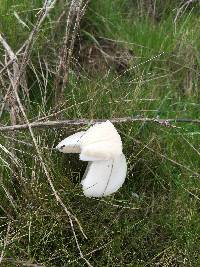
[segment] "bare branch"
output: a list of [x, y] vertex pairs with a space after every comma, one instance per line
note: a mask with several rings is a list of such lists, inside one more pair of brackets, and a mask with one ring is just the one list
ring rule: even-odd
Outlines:
[[45, 2], [41, 10], [38, 18], [34, 26], [34, 27], [25, 43], [26, 43], [25, 50], [23, 56], [22, 62], [21, 63], [19, 72], [18, 77], [17, 75], [14, 85], [16, 91], [19, 86], [21, 77], [25, 71], [26, 69], [26, 67], [29, 61], [30, 55], [32, 51], [33, 46], [37, 38], [37, 37], [40, 27], [45, 19], [49, 12], [50, 8], [52, 8], [56, 2], [56, 0], [51, 1], [47, 0], [45, 0]]
[[[29, 129], [29, 127], [34, 128], [64, 128], [70, 126], [74, 126], [89, 125], [106, 121], [108, 119], [78, 119], [74, 120], [66, 120], [54, 121], [38, 122], [34, 122], [27, 124], [16, 125], [10, 126], [0, 126], [0, 132], [16, 131]], [[184, 118], [177, 118], [165, 119], [151, 118], [136, 116], [134, 117], [113, 118], [109, 119], [112, 123], [121, 123], [136, 122], [151, 123], [155, 123], [165, 127], [176, 127], [171, 123], [185, 123], [200, 124], [200, 120], [196, 119]]]
[[[7, 66], [7, 57], [14, 61], [13, 62], [11, 71], [9, 67], [7, 69], [7, 75], [10, 81], [10, 84], [7, 90], [2, 106], [0, 114], [0, 118], [6, 103], [7, 99], [8, 100], [10, 108], [10, 120], [12, 125], [16, 125], [16, 124], [21, 122], [16, 120], [19, 118], [19, 113], [18, 104], [15, 96], [14, 89], [14, 85], [17, 75], [18, 77], [19, 71], [19, 66], [17, 61], [17, 57], [7, 42], [6, 39], [5, 40], [1, 34], [0, 35], [0, 41], [5, 51], [5, 63]], [[16, 165], [11, 160], [12, 164], [12, 179], [13, 183], [17, 188], [18, 180], [17, 182], [17, 177], [18, 169]], [[15, 149], [14, 148], [11, 150], [11, 154], [12, 154], [14, 158], [17, 158]], [[15, 133], [13, 131], [11, 136], [15, 137]]]
[[[10, 82], [11, 85], [13, 86], [17, 76], [18, 76], [19, 72], [19, 66], [17, 62], [17, 57], [9, 45], [6, 40], [0, 33], [0, 41], [5, 50], [5, 65], [7, 65], [7, 54], [9, 57], [11, 61], [12, 59], [13, 64], [12, 73], [7, 67], [7, 72]], [[17, 122], [18, 110], [16, 100], [13, 92], [11, 92], [9, 99], [9, 100], [11, 107], [11, 120], [12, 124], [16, 124]], [[9, 94], [11, 87], [9, 87], [6, 95], [10, 95]], [[6, 101], [6, 98], [5, 99]], [[3, 106], [4, 108], [4, 105]]]

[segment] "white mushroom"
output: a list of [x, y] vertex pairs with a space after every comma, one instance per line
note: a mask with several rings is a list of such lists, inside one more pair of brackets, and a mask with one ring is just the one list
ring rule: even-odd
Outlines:
[[122, 151], [122, 144], [120, 136], [114, 126], [110, 121], [107, 121], [102, 123], [96, 124], [90, 128], [86, 131], [79, 132], [70, 136], [59, 143], [56, 148], [60, 151], [64, 153], [80, 153], [80, 160], [89, 161], [85, 174], [81, 183], [83, 188], [84, 195], [88, 197], [101, 197], [109, 195], [117, 191], [121, 187], [124, 182], [126, 175], [127, 169], [126, 160], [124, 155]]

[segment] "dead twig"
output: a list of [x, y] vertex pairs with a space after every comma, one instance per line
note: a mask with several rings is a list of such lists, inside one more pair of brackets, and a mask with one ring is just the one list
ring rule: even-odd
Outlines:
[[[29, 129], [29, 127], [34, 128], [64, 128], [68, 126], [72, 126], [91, 125], [96, 123], [100, 123], [105, 121], [108, 119], [77, 119], [73, 120], [66, 120], [54, 121], [38, 122], [34, 122], [27, 124], [16, 125], [8, 126], [0, 126], [0, 132], [17, 131]], [[134, 117], [110, 118], [109, 120], [113, 123], [121, 123], [136, 122], [151, 123], [155, 123], [165, 127], [170, 127], [174, 128], [177, 127], [171, 124], [173, 123], [183, 123], [200, 124], [200, 120], [196, 119], [184, 118], [177, 118], [165, 119], [151, 118], [136, 116]]]
[[43, 22], [47, 16], [49, 12], [49, 11], [55, 4], [57, 0], [51, 0], [53, 1], [45, 0], [45, 2], [41, 10], [40, 10], [38, 18], [28, 38], [25, 43], [25, 47], [23, 43], [23, 45], [25, 48], [23, 55], [22, 61], [20, 65], [20, 69], [18, 75], [15, 80], [15, 85], [14, 83], [15, 91], [19, 86], [21, 77], [24, 73], [28, 64], [31, 53], [35, 42], [37, 38], [40, 27]]
[[72, 55], [74, 48], [75, 41], [81, 20], [85, 12], [85, 10], [89, 1], [90, 0], [87, 0], [85, 4], [84, 5], [84, 0], [72, 0], [69, 9], [67, 18], [66, 25], [65, 33], [63, 41], [63, 45], [60, 52], [60, 60], [58, 66], [57, 72], [57, 76], [55, 80], [55, 102], [58, 103], [58, 102], [61, 98], [64, 92], [65, 87], [68, 81], [68, 78], [72, 56]]
[[[9, 67], [7, 69], [7, 75], [9, 79], [10, 83], [9, 87], [8, 88], [3, 102], [0, 116], [2, 115], [5, 104], [8, 102], [10, 107], [10, 120], [12, 125], [15, 125], [22, 120], [20, 120], [18, 105], [13, 88], [14, 88], [14, 84], [17, 76], [18, 76], [19, 72], [19, 68], [17, 56], [15, 54], [12, 49], [7, 42], [5, 38], [0, 34], [0, 41], [5, 51], [5, 64], [6, 66], [8, 61], [7, 58], [8, 56], [13, 62], [11, 71]], [[15, 165], [13, 161], [11, 161], [12, 169], [12, 182], [16, 189], [19, 187], [19, 183], [17, 178], [18, 176], [18, 169], [16, 165]], [[15, 157], [13, 158], [17, 158], [16, 152], [14, 148], [11, 150], [11, 154]], [[13, 133], [11, 134], [14, 139], [15, 136], [15, 132], [11, 132]]]
[[[19, 71], [19, 67], [17, 58], [15, 54], [5, 39], [0, 33], [0, 41], [5, 50], [5, 64], [6, 66], [8, 62], [7, 59], [7, 55], [9, 56], [10, 60], [12, 60], [13, 64], [12, 73], [7, 67], [7, 72], [10, 82], [11, 85], [13, 86], [15, 80], [18, 75]], [[13, 125], [17, 123], [18, 112], [18, 108], [16, 100], [13, 92], [12, 91], [10, 86], [9, 86], [5, 97], [4, 102], [6, 102], [6, 99], [9, 98], [11, 112], [10, 110], [10, 116], [11, 124]]]

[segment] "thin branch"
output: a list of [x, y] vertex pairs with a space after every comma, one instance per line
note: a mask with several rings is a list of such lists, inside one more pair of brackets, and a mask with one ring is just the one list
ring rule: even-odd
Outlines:
[[[11, 85], [13, 86], [17, 76], [18, 76], [19, 71], [19, 67], [16, 56], [12, 49], [7, 42], [0, 33], [0, 42], [4, 48], [5, 50], [5, 63], [7, 66], [7, 54], [12, 61], [13, 59], [13, 64], [12, 73], [7, 67], [7, 72], [10, 82]], [[9, 98], [9, 100], [11, 108], [10, 116], [12, 125], [15, 125], [17, 122], [18, 113], [18, 109], [15, 97], [12, 91]], [[11, 87], [9, 85], [6, 95], [9, 95]], [[4, 103], [6, 99], [5, 97], [4, 101]]]
[[[68, 126], [72, 126], [91, 125], [96, 123], [100, 123], [106, 121], [107, 119], [76, 119], [74, 120], [63, 120], [57, 121], [35, 122], [18, 125], [8, 126], [0, 126], [0, 132], [16, 131], [29, 129], [29, 127], [34, 128], [64, 128]], [[113, 118], [109, 119], [112, 123], [121, 123], [136, 122], [151, 123], [155, 123], [165, 127], [170, 127], [174, 128], [175, 126], [171, 124], [174, 123], [183, 123], [200, 124], [200, 120], [196, 119], [184, 118], [177, 118], [165, 119], [151, 118], [136, 116], [135, 117], [131, 117]]]
[[84, 5], [84, 0], [72, 0], [69, 9], [66, 24], [65, 34], [63, 40], [63, 45], [60, 52], [60, 58], [58, 67], [57, 71], [57, 75], [55, 81], [55, 102], [57, 103], [61, 98], [64, 92], [64, 90], [68, 81], [68, 77], [72, 58], [72, 54], [74, 49], [75, 40], [77, 36], [80, 23], [81, 20], [85, 12], [85, 10], [89, 1], [90, 0], [87, 0], [85, 4]]
[[26, 43], [25, 49], [20, 67], [19, 73], [18, 74], [15, 80], [14, 86], [16, 91], [19, 86], [21, 77], [25, 71], [28, 64], [31, 53], [35, 42], [38, 36], [38, 34], [41, 25], [47, 16], [49, 12], [50, 9], [55, 5], [56, 1], [56, 0], [51, 1], [47, 0], [45, 0], [45, 2], [41, 10], [37, 20], [34, 26], [34, 27], [25, 43]]
[[81, 250], [79, 242], [74, 228], [73, 222], [70, 216], [69, 219], [71, 227], [75, 240], [77, 246], [80, 256], [86, 263], [89, 267], [93, 267], [90, 263], [85, 257], [83, 254], [82, 250]]
[[[10, 108], [10, 121], [12, 125], [15, 125], [20, 122], [20, 121], [16, 119], [20, 119], [18, 105], [15, 95], [14, 91], [12, 90], [14, 87], [14, 83], [19, 72], [19, 68], [18, 61], [17, 57], [12, 49], [5, 39], [4, 39], [2, 35], [0, 33], [0, 41], [5, 51], [5, 64], [7, 65], [8, 60], [7, 59], [8, 56], [13, 62], [11, 71], [9, 67], [7, 69], [7, 75], [10, 81], [10, 84], [7, 90], [3, 105], [2, 106], [0, 117], [3, 112], [3, 109], [5, 105], [7, 96], [8, 96], [8, 101]], [[18, 169], [16, 165], [13, 161], [11, 161], [12, 167], [12, 178], [13, 184], [17, 189], [18, 185], [18, 178], [17, 180], [18, 174]], [[11, 155], [15, 158], [17, 159], [17, 157], [15, 149], [14, 150], [15, 144], [14, 146], [11, 150]], [[12, 136], [15, 137], [15, 132], [12, 132]]]

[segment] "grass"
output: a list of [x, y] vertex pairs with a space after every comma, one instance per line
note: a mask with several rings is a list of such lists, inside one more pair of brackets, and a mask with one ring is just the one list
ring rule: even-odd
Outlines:
[[[62, 9], [61, 2], [57, 13], [54, 10], [46, 21], [34, 48], [27, 73], [30, 99], [22, 98], [29, 120], [34, 121], [41, 117], [48, 116], [56, 111], [63, 110], [57, 117], [58, 119], [91, 118], [105, 118], [141, 115], [145, 117], [176, 118], [182, 117], [196, 119], [200, 117], [199, 100], [199, 76], [200, 60], [199, 53], [200, 43], [197, 32], [199, 31], [199, 16], [196, 5], [191, 6], [178, 18], [176, 29], [173, 20], [175, 16], [173, 9], [179, 7], [176, 1], [167, 1], [165, 6], [159, 0], [156, 7], [161, 15], [158, 21], [147, 15], [147, 9], [121, 0], [113, 1], [104, 0], [91, 2], [82, 21], [79, 40], [85, 52], [76, 57], [82, 68], [75, 67], [71, 69], [68, 83], [63, 100], [57, 106], [53, 103], [54, 85], [54, 73], [59, 55], [55, 48], [60, 46], [63, 29], [62, 20], [55, 33], [55, 22]], [[138, 122], [116, 125], [123, 141], [124, 150], [128, 163], [128, 173], [125, 184], [115, 195], [102, 199], [88, 199], [84, 197], [79, 184], [85, 169], [85, 164], [78, 161], [76, 156], [60, 154], [52, 149], [62, 138], [78, 130], [78, 128], [34, 130], [46, 164], [56, 189], [66, 206], [77, 216], [88, 238], [86, 241], [75, 223], [75, 230], [83, 253], [93, 266], [187, 266], [196, 267], [200, 265], [199, 248], [200, 218], [199, 213], [200, 187], [199, 178], [195, 174], [200, 172], [199, 145], [200, 139], [199, 126], [192, 124], [177, 124], [175, 128]], [[1, 250], [4, 256], [2, 266], [19, 266], [30, 263], [36, 263], [46, 266], [86, 266], [85, 261], [80, 257], [67, 216], [55, 200], [42, 168], [28, 131], [15, 133], [15, 142], [12, 134], [0, 134], [1, 144], [10, 151], [15, 150], [14, 158], [4, 149], [0, 149], [1, 171], [0, 203]], [[0, 29], [16, 50], [22, 44], [28, 33], [13, 15], [14, 9], [29, 27], [34, 23], [35, 8], [41, 7], [41, 1], [34, 1], [33, 6], [28, 7], [28, 2], [19, 0], [19, 5], [13, 5], [13, 1], [7, 2], [7, 6], [0, 2], [4, 14]], [[94, 49], [95, 45], [101, 49], [108, 38], [116, 41], [109, 43], [108, 53], [117, 53], [117, 59], [123, 61], [126, 53], [128, 58], [125, 65], [125, 73], [116, 71], [116, 61], [105, 65], [105, 58]], [[10, 124], [9, 109], [3, 113], [2, 124]], [[88, 59], [87, 50], [94, 51], [94, 66]], [[17, 187], [12, 178], [12, 167], [18, 172]], [[4, 53], [1, 47], [0, 54], [2, 59]], [[47, 85], [45, 78], [48, 73]], [[48, 71], [44, 63], [48, 64]]]

